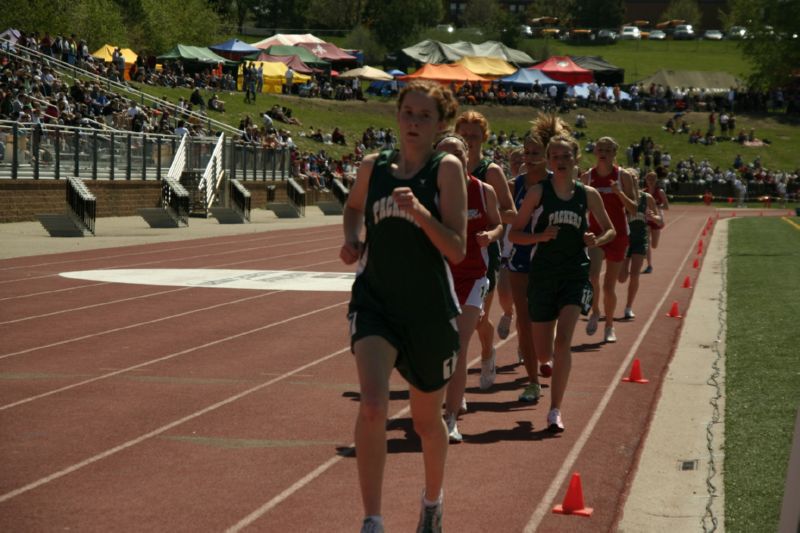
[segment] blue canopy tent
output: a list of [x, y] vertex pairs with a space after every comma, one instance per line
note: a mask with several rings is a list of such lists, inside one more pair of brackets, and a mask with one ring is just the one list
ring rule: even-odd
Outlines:
[[[390, 81], [373, 81], [367, 89], [367, 94], [372, 94], [378, 96], [391, 96], [395, 94], [392, 88], [394, 82]], [[394, 77], [406, 75], [404, 72], [397, 69], [392, 69], [390, 70], [384, 71]], [[395, 80], [396, 84], [398, 90], [405, 86], [406, 82], [398, 80]]]
[[260, 52], [261, 50], [249, 44], [237, 39], [231, 39], [219, 44], [209, 46], [208, 48], [221, 56], [234, 60], [241, 60], [244, 56], [255, 53]]
[[501, 84], [510, 85], [515, 88], [531, 89], [537, 81], [541, 87], [545, 88], [552, 85], [561, 86], [567, 85], [564, 82], [558, 81], [551, 78], [539, 70], [531, 69], [520, 69], [511, 75], [498, 79]]

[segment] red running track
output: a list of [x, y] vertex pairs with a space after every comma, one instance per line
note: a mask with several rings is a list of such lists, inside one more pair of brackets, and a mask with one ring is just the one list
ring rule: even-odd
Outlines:
[[[357, 409], [358, 387], [348, 343], [346, 316], [347, 293], [267, 291], [116, 284], [64, 278], [58, 273], [82, 270], [137, 268], [179, 268], [349, 271], [338, 259], [340, 228], [325, 227], [13, 259], [0, 264], [0, 531], [78, 530], [83, 531], [357, 531], [362, 515], [352, 448], [352, 428]], [[572, 374], [564, 406], [566, 432], [555, 437], [545, 432], [549, 390], [537, 407], [515, 401], [525, 378], [523, 369], [515, 365], [515, 338], [500, 343], [498, 383], [487, 393], [479, 392], [474, 371], [467, 386], [470, 411], [459, 424], [466, 443], [450, 448], [445, 491], [445, 527], [450, 531], [610, 531], [616, 525], [682, 321], [664, 317], [673, 300], [686, 311], [693, 291], [680, 287], [685, 275], [697, 278], [692, 266], [698, 239], [711, 212], [706, 208], [672, 208], [655, 257], [655, 273], [643, 276], [634, 321], [617, 323], [618, 344], [606, 345], [585, 335], [583, 320], [576, 331]], [[392, 380], [384, 513], [388, 531], [411, 531], [415, 528], [422, 485], [420, 445], [411, 427], [405, 384], [397, 374]], [[581, 472], [586, 503], [596, 510], [591, 518], [556, 515], [549, 510], [562, 500], [570, 474]], [[640, 358], [649, 385], [620, 384], [634, 356]], [[470, 362], [478, 356], [477, 337], [470, 349]]]

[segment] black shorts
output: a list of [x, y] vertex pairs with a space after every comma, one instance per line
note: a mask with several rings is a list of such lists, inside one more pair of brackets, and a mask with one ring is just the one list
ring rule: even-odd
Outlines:
[[449, 319], [432, 320], [430, 316], [418, 319], [396, 322], [369, 309], [363, 308], [350, 312], [351, 349], [358, 340], [371, 336], [380, 336], [397, 349], [398, 355], [394, 366], [408, 382], [423, 392], [433, 392], [445, 386], [455, 370], [459, 343], [459, 336], [455, 318]]
[[539, 279], [533, 277], [529, 279], [528, 294], [528, 309], [531, 322], [549, 322], [557, 319], [562, 308], [569, 305], [575, 305], [584, 310], [591, 306], [592, 292], [590, 283], [588, 279]]
[[646, 227], [641, 231], [632, 231], [629, 237], [629, 245], [626, 253], [626, 257], [630, 257], [634, 254], [642, 255], [646, 255], [649, 245], [648, 232]]

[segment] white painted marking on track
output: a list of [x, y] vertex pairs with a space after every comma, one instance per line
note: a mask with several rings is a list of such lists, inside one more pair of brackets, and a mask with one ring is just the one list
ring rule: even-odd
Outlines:
[[[667, 287], [628, 353], [613, 377], [610, 384], [583, 430], [571, 449], [525, 527], [524, 533], [535, 533], [543, 518], [549, 514], [557, 493], [571, 471], [577, 459], [610, 401], [613, 394], [620, 383], [631, 363], [637, 350], [644, 339], [653, 321], [664, 313], [663, 306], [666, 299], [671, 290], [675, 287], [678, 277], [694, 251], [694, 246], [690, 245], [685, 257], [675, 272]], [[698, 231], [698, 236], [702, 232]], [[692, 243], [696, 242], [693, 238]]]
[[350, 292], [355, 276], [353, 272], [319, 272], [276, 270], [185, 269], [103, 269], [86, 271], [66, 272], [59, 274], [66, 278], [117, 283], [183, 287], [263, 290]]

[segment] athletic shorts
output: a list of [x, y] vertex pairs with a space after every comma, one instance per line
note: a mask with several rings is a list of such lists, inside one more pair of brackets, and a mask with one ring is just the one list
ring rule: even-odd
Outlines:
[[497, 275], [500, 265], [500, 246], [496, 241], [490, 243], [487, 248], [488, 261], [486, 277], [489, 279], [489, 292], [491, 292], [495, 289]]
[[533, 278], [529, 280], [528, 293], [528, 309], [531, 322], [549, 322], [557, 319], [562, 308], [569, 305], [576, 305], [583, 310], [588, 309], [591, 305], [592, 294], [591, 285], [588, 279], [571, 279], [567, 280], [559, 279], [541, 279]]
[[508, 270], [512, 272], [525, 273], [529, 273], [531, 266], [531, 256], [533, 245], [514, 245], [509, 259]]
[[649, 241], [646, 229], [640, 233], [638, 232], [632, 232], [629, 237], [629, 244], [626, 256], [630, 258], [633, 254], [646, 255], [649, 245]]
[[358, 340], [372, 336], [382, 337], [398, 351], [395, 367], [408, 382], [423, 392], [432, 392], [440, 389], [447, 384], [455, 369], [459, 344], [459, 336], [455, 318], [434, 320], [429, 315], [419, 319], [396, 321], [371, 310], [362, 308], [349, 314], [351, 339], [351, 351]]
[[606, 261], [616, 262], [620, 262], [624, 260], [626, 256], [626, 252], [629, 242], [629, 238], [627, 234], [619, 234], [619, 231], [613, 241], [601, 247], [604, 252]]
[[462, 278], [454, 277], [454, 285], [456, 293], [458, 297], [459, 303], [462, 307], [466, 305], [474, 307], [483, 310], [484, 297], [488, 294], [489, 282], [487, 277], [483, 276], [477, 280], [473, 278]]

